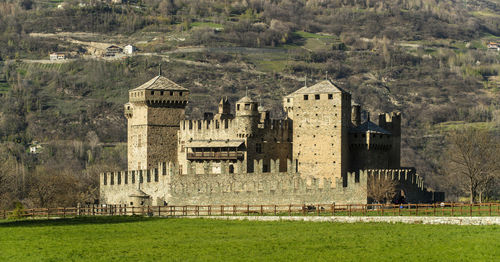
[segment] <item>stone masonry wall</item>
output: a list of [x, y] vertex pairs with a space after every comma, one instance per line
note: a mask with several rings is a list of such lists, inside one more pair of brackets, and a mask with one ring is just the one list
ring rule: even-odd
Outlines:
[[[291, 161], [287, 161], [287, 172], [278, 172], [279, 161], [271, 161], [271, 172], [262, 172], [263, 161], [255, 161], [256, 173], [245, 173], [246, 162], [236, 162], [235, 173], [231, 174], [227, 170], [229, 163], [225, 162], [221, 163], [221, 174], [212, 174], [211, 162], [206, 162], [204, 174], [196, 174], [192, 165], [188, 165], [188, 171], [185, 175], [180, 173], [177, 166], [171, 163], [158, 165], [160, 167], [150, 170], [144, 170], [102, 173], [100, 179], [100, 189], [101, 203], [110, 204], [124, 204], [131, 205], [135, 200], [129, 195], [139, 189], [150, 196], [150, 204], [155, 205], [162, 205], [166, 203], [170, 205], [206, 205], [229, 204], [303, 204], [326, 203], [347, 204], [366, 203], [367, 199], [366, 190], [366, 177], [360, 177], [356, 179], [356, 173], [348, 173], [346, 186], [344, 187], [341, 179], [332, 180], [307, 176], [294, 172], [295, 168]], [[141, 175], [143, 183], [139, 183]]]

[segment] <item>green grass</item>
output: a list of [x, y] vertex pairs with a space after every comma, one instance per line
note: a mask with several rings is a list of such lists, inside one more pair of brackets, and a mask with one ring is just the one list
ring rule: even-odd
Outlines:
[[302, 31], [297, 31], [292, 33], [294, 34], [292, 35], [297, 36], [303, 38], [317, 38], [315, 39], [322, 38], [335, 38], [334, 36], [318, 34]]
[[194, 22], [189, 25], [192, 27], [208, 27], [216, 29], [217, 28], [223, 28], [225, 27], [221, 24], [214, 23], [210, 22]]
[[474, 16], [481, 17], [481, 16], [486, 17], [500, 18], [500, 14], [492, 12], [486, 11], [475, 11], [470, 13]]
[[438, 129], [445, 132], [460, 129], [468, 128], [487, 129], [493, 129], [497, 128], [494, 122], [476, 122], [470, 123], [462, 121], [447, 121], [449, 122], [445, 122], [434, 125], [434, 129]]
[[6, 82], [0, 82], [0, 92], [7, 92], [10, 88], [8, 83]]
[[495, 261], [500, 254], [500, 226], [468, 226], [376, 223], [354, 224], [299, 222], [266, 222], [232, 221], [201, 219], [167, 219], [132, 217], [96, 217], [55, 220], [13, 221], [0, 223], [0, 261]]

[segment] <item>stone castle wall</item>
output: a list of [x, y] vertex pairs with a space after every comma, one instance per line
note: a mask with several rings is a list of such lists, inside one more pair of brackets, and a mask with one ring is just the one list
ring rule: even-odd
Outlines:
[[[364, 170], [357, 172], [348, 173], [346, 180], [321, 178], [295, 173], [295, 164], [287, 160], [287, 172], [279, 172], [279, 161], [271, 161], [271, 167], [270, 172], [262, 172], [263, 161], [255, 161], [256, 172], [250, 173], [246, 172], [246, 163], [239, 161], [234, 166], [235, 173], [229, 173], [229, 162], [222, 162], [219, 167], [205, 161], [203, 171], [189, 163], [187, 174], [183, 174], [174, 163], [161, 163], [157, 169], [101, 173], [100, 183], [101, 203], [114, 204], [141, 205], [131, 194], [139, 189], [150, 197], [142, 204], [157, 205], [217, 205], [268, 204], [358, 204], [367, 203], [367, 181], [370, 176], [384, 176], [399, 181], [399, 188], [404, 190], [408, 201], [412, 203], [421, 202], [430, 202], [435, 200], [432, 192], [428, 192], [423, 186], [423, 180], [411, 169]], [[220, 173], [213, 173], [214, 168], [220, 169]]]

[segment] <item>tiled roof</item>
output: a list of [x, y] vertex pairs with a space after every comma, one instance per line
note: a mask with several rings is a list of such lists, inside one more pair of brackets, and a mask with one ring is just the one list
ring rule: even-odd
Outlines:
[[160, 75], [153, 78], [147, 82], [140, 86], [132, 90], [132, 91], [145, 90], [168, 90], [185, 91], [189, 91], [188, 89], [183, 87], [179, 85], [167, 78], [163, 76]]
[[367, 132], [379, 134], [391, 134], [390, 132], [384, 129], [372, 122], [370, 121], [368, 121], [355, 128], [352, 128], [348, 131], [351, 133], [365, 133]]
[[305, 86], [291, 94], [315, 94], [330, 93], [345, 92], [345, 91], [338, 87], [334, 85], [331, 81], [327, 80], [325, 80], [308, 87]]
[[186, 146], [186, 147], [190, 148], [211, 147], [238, 147], [244, 143], [244, 140], [193, 140], [195, 141], [188, 142]]
[[237, 103], [254, 103], [257, 101], [255, 101], [251, 98], [248, 96], [246, 96], [237, 101]]

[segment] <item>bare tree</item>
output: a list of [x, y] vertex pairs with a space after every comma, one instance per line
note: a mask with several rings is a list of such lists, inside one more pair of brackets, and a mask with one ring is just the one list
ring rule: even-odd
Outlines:
[[370, 176], [368, 179], [368, 184], [367, 191], [368, 197], [379, 203], [381, 203], [392, 200], [396, 193], [397, 182], [388, 177], [382, 176]]
[[478, 195], [480, 202], [484, 192], [488, 190], [496, 178], [498, 178], [500, 169], [500, 143], [499, 139], [486, 130], [482, 130], [471, 128], [453, 131], [447, 137], [448, 148], [445, 158], [446, 173], [451, 178], [450, 181], [460, 184], [463, 190], [469, 193], [471, 203], [477, 202]]

